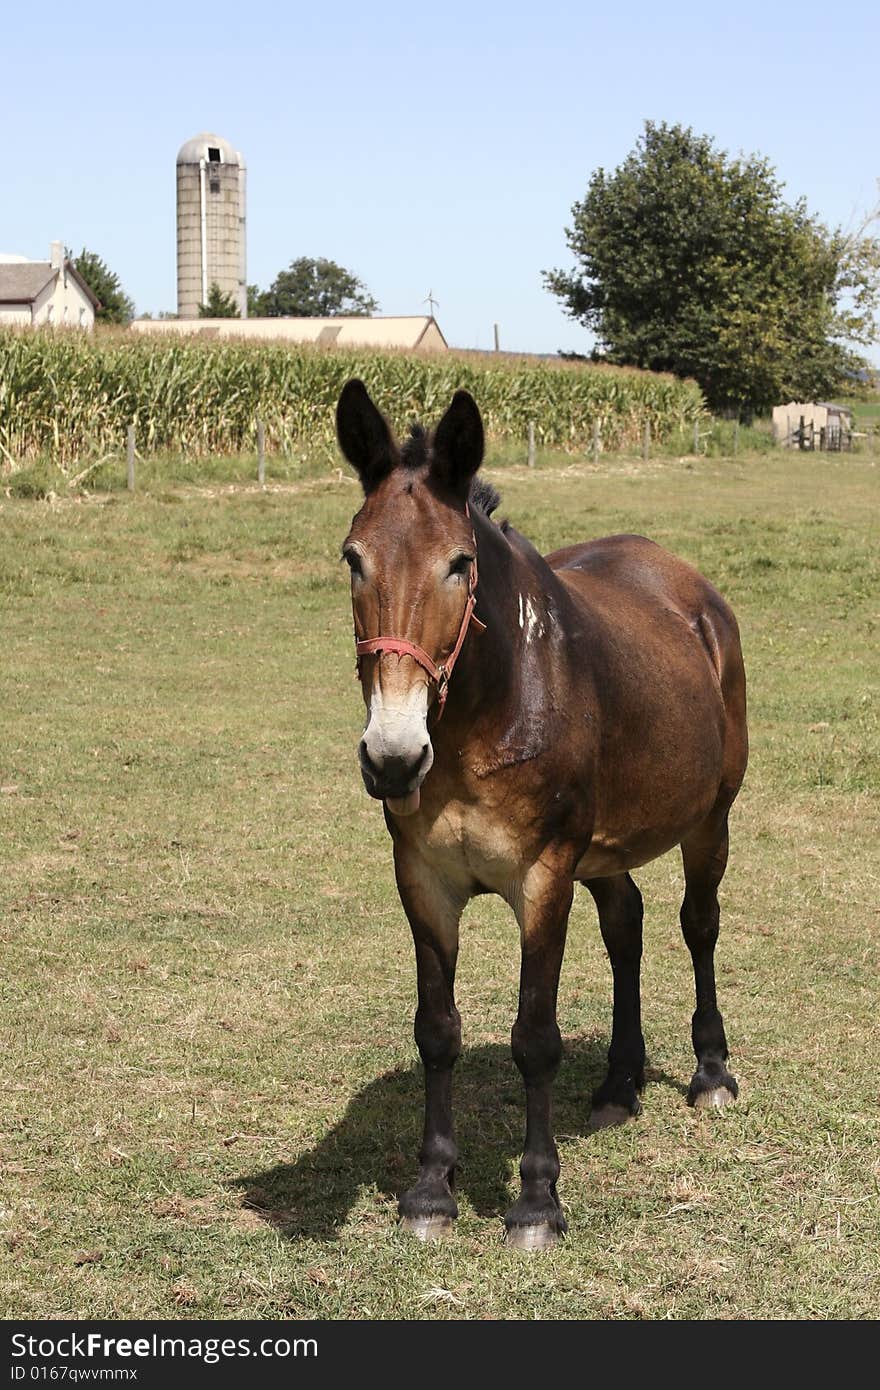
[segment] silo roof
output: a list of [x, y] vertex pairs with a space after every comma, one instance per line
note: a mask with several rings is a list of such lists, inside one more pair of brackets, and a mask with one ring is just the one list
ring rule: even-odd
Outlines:
[[181, 146], [177, 158], [177, 164], [197, 164], [203, 159], [208, 160], [208, 147], [221, 150], [222, 162], [245, 168], [244, 157], [228, 141], [213, 133], [203, 132], [188, 140]]

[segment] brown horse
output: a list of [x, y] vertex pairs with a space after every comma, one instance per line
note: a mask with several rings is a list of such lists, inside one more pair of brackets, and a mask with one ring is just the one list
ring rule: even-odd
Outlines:
[[366, 496], [342, 548], [349, 565], [359, 670], [368, 719], [358, 751], [366, 791], [384, 803], [399, 892], [413, 935], [419, 980], [415, 1035], [426, 1073], [425, 1123], [418, 1180], [399, 1202], [403, 1225], [423, 1237], [442, 1233], [457, 1215], [451, 1073], [460, 1049], [460, 1018], [453, 999], [459, 923], [466, 901], [479, 893], [496, 892], [513, 908], [522, 934], [519, 1009], [512, 1031], [513, 1056], [525, 1082], [527, 1114], [520, 1196], [505, 1218], [508, 1242], [528, 1250], [550, 1245], [566, 1228], [556, 1189], [560, 1166], [551, 1126], [551, 1087], [562, 1053], [556, 1013], [557, 989], [575, 881], [584, 883], [594, 898], [613, 973], [613, 1021], [607, 1077], [592, 1097], [592, 1128], [637, 1115], [646, 1059], [640, 1019], [642, 898], [629, 872], [680, 844], [687, 885], [679, 919], [696, 974], [692, 1035], [697, 1064], [687, 1096], [690, 1104], [722, 1106], [737, 1095], [716, 995], [713, 958], [719, 919], [717, 892], [728, 858], [728, 815], [747, 765], [745, 679], [736, 620], [721, 595], [692, 568], [643, 537], [622, 535], [569, 547], [544, 558], [510, 526], [490, 519], [498, 494], [475, 476], [483, 455], [482, 419], [471, 395], [459, 390], [433, 435], [416, 426], [401, 449], [360, 381], [350, 380], [336, 409], [340, 447], [359, 475]]

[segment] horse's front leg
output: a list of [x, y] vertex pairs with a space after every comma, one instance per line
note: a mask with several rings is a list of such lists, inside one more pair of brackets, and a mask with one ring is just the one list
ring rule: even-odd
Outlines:
[[574, 887], [569, 877], [550, 873], [542, 863], [529, 870], [515, 905], [520, 926], [522, 952], [519, 1009], [512, 1031], [512, 1055], [524, 1079], [526, 1094], [526, 1135], [520, 1170], [522, 1185], [521, 1195], [505, 1217], [507, 1243], [522, 1250], [539, 1250], [552, 1245], [567, 1228], [556, 1191], [560, 1165], [552, 1130], [551, 1109], [552, 1084], [561, 1058], [561, 1039], [556, 1019], [557, 990]]
[[418, 1005], [415, 1017], [415, 1038], [425, 1070], [425, 1115], [418, 1180], [399, 1200], [400, 1225], [423, 1240], [447, 1234], [459, 1210], [453, 1194], [457, 1156], [452, 1109], [452, 1068], [460, 1053], [460, 1016], [454, 1002], [454, 984], [458, 945], [459, 922], [467, 894], [458, 894], [419, 857], [396, 846], [395, 863], [399, 893], [414, 937], [417, 971]]

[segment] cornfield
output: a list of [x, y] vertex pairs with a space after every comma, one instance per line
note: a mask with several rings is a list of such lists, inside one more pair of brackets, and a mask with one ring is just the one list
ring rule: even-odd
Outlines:
[[88, 335], [75, 331], [0, 330], [0, 463], [8, 469], [43, 456], [62, 468], [122, 449], [127, 427], [133, 423], [140, 455], [175, 453], [188, 457], [252, 452], [257, 419], [264, 423], [267, 450], [280, 455], [333, 442], [335, 404], [345, 379], [360, 375], [378, 403], [399, 430], [412, 419], [437, 420], [456, 388], [468, 388], [478, 401], [491, 439], [523, 442], [532, 422], [538, 445], [575, 452], [589, 450], [596, 421], [604, 451], [637, 446], [647, 422], [658, 443], [703, 417], [704, 405], [698, 386], [669, 376], [603, 366], [453, 353], [419, 356], [377, 351], [333, 350], [284, 344], [150, 337], [122, 331]]

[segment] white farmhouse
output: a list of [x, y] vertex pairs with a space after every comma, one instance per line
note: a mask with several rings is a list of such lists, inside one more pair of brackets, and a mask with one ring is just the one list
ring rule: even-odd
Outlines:
[[51, 244], [50, 259], [46, 261], [32, 261], [22, 257], [0, 254], [0, 326], [37, 326], [48, 325], [92, 329], [99, 302], [90, 288], [69, 260], [65, 258], [63, 244], [57, 241]]

